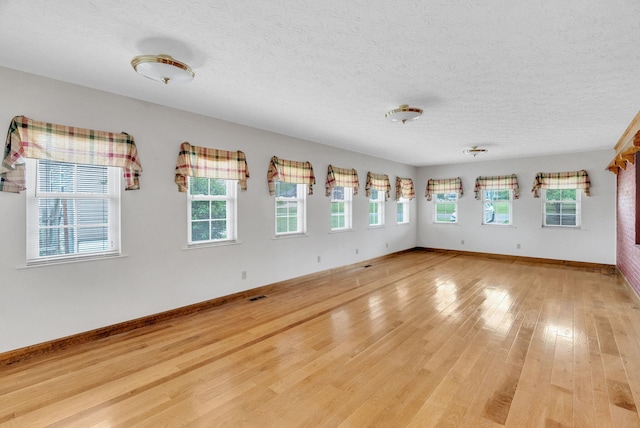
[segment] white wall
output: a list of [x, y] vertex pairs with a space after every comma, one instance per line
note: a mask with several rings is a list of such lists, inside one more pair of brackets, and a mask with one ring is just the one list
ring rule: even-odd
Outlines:
[[[124, 258], [25, 268], [25, 194], [0, 193], [0, 339], [0, 353], [179, 307], [306, 274], [354, 263], [416, 246], [417, 224], [417, 201], [411, 201], [411, 225], [396, 226], [396, 204], [391, 198], [387, 203], [386, 227], [372, 230], [367, 227], [368, 205], [364, 187], [367, 171], [388, 174], [394, 184], [396, 176], [416, 178], [416, 168], [293, 138], [6, 69], [0, 68], [0, 122], [7, 130], [12, 116], [23, 115], [36, 120], [116, 132], [124, 131], [135, 137], [142, 164], [141, 190], [122, 193], [122, 242]], [[196, 145], [246, 152], [251, 175], [246, 192], [239, 192], [239, 244], [212, 248], [186, 249], [186, 195], [177, 191], [173, 174], [179, 146], [184, 140]], [[268, 163], [272, 155], [287, 159], [309, 161], [313, 164], [317, 182], [313, 195], [308, 198], [308, 237], [274, 239], [274, 198], [269, 196], [266, 178]], [[329, 233], [330, 203], [324, 192], [327, 164], [358, 169], [361, 186], [359, 194], [354, 197], [354, 232]], [[157, 90], [169, 90], [180, 96], [179, 86], [165, 87], [158, 85]], [[241, 280], [241, 271], [247, 271], [247, 279]]]
[[[604, 169], [613, 156], [613, 149], [575, 154], [515, 159], [504, 161], [483, 161], [479, 156], [473, 163], [418, 168], [418, 182], [421, 187], [416, 190], [422, 197], [418, 198], [419, 217], [417, 246], [426, 247], [521, 256], [611, 264], [615, 264], [615, 175]], [[591, 182], [591, 197], [582, 197], [582, 226], [578, 229], [541, 227], [542, 217], [541, 199], [533, 197], [531, 191], [535, 174], [539, 172], [555, 172], [576, 170], [587, 169]], [[482, 202], [475, 199], [474, 191], [475, 177], [480, 176], [513, 174], [517, 174], [521, 197], [513, 202], [513, 226], [481, 225], [482, 215]], [[463, 182], [464, 196], [459, 199], [458, 224], [434, 224], [434, 201], [428, 202], [424, 196], [427, 179], [451, 178], [461, 176]]]

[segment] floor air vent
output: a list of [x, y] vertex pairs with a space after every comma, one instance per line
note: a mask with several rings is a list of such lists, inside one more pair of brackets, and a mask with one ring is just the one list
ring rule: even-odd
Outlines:
[[260, 296], [256, 296], [248, 299], [250, 301], [255, 301], [266, 298], [268, 296], [264, 295], [258, 295]]
[[368, 264], [364, 266], [364, 268], [368, 268], [372, 266], [371, 264]]

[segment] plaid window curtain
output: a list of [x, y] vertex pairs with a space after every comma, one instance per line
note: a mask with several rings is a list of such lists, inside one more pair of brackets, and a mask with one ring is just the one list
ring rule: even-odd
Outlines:
[[326, 183], [326, 196], [330, 196], [332, 191], [333, 187], [337, 186], [353, 188], [353, 194], [355, 195], [358, 193], [359, 183], [357, 171], [354, 169], [340, 168], [329, 165], [328, 168]]
[[534, 198], [538, 198], [540, 196], [539, 191], [541, 189], [582, 189], [587, 197], [590, 195], [590, 180], [586, 170], [580, 170], [578, 171], [552, 173], [544, 173], [540, 172], [536, 174], [532, 190]]
[[396, 200], [399, 200], [402, 196], [402, 198], [411, 199], [415, 198], [415, 194], [413, 182], [412, 178], [404, 178], [396, 177]]
[[242, 151], [228, 151], [196, 146], [192, 146], [188, 141], [181, 144], [175, 170], [175, 181], [180, 192], [186, 192], [188, 189], [188, 176], [199, 177], [238, 180], [239, 185], [241, 190], [247, 190], [247, 180], [249, 173], [245, 155]]
[[389, 179], [386, 174], [376, 174], [368, 171], [367, 176], [366, 184], [365, 188], [367, 197], [371, 197], [371, 189], [385, 192], [385, 201], [390, 197], [390, 191], [391, 187]]
[[513, 199], [519, 199], [519, 188], [516, 174], [511, 175], [495, 176], [480, 176], [476, 178], [475, 186], [474, 190], [476, 199], [481, 199], [481, 190], [488, 190], [509, 189], [513, 190]]
[[267, 175], [269, 190], [269, 195], [275, 195], [275, 185], [274, 181], [280, 181], [288, 183], [304, 184], [308, 184], [308, 194], [313, 195], [313, 184], [315, 184], [315, 178], [312, 166], [310, 162], [303, 162], [279, 159], [275, 155], [271, 159]]
[[123, 168], [126, 190], [139, 190], [139, 177], [142, 169], [133, 137], [125, 133], [112, 133], [35, 121], [22, 116], [17, 116], [12, 119], [8, 132], [4, 154], [0, 170], [0, 191], [18, 193], [25, 189], [25, 179], [24, 158], [45, 159], [62, 162], [118, 167]]
[[439, 193], [457, 193], [460, 198], [463, 194], [462, 179], [459, 177], [455, 178], [443, 179], [428, 179], [425, 195], [428, 201], [432, 201], [432, 195]]

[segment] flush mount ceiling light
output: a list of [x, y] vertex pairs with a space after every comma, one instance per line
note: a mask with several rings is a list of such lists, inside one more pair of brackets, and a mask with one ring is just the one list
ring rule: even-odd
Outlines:
[[483, 154], [488, 152], [488, 150], [483, 148], [479, 148], [478, 146], [472, 146], [471, 148], [463, 151], [464, 154], [472, 155], [474, 157], [478, 155], [479, 154]]
[[134, 57], [130, 62], [136, 72], [147, 78], [167, 84], [170, 82], [184, 83], [188, 83], [194, 78], [195, 74], [191, 68], [186, 64], [172, 58], [171, 56], [162, 54], [163, 55], [142, 55]]
[[400, 122], [405, 123], [405, 122], [414, 120], [418, 118], [422, 115], [423, 111], [422, 109], [415, 107], [409, 107], [406, 103], [397, 108], [389, 111], [384, 116], [389, 120], [393, 122]]

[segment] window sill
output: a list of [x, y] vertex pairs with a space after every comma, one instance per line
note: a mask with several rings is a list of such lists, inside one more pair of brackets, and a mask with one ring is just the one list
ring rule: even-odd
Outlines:
[[57, 266], [67, 264], [71, 264], [87, 262], [101, 261], [106, 260], [110, 260], [130, 257], [125, 254], [116, 254], [114, 255], [107, 255], [91, 257], [80, 257], [71, 259], [62, 259], [46, 261], [28, 263], [24, 265], [16, 267], [19, 269], [27, 269], [44, 267], [51, 266]]
[[409, 222], [405, 222], [403, 223], [396, 223], [396, 226], [400, 226], [401, 227], [406, 226], [410, 226], [411, 223]]
[[349, 229], [337, 229], [331, 230], [327, 233], [332, 234], [336, 234], [352, 232], [355, 230], [351, 228], [347, 228]]
[[237, 240], [228, 241], [214, 242], [210, 242], [198, 244], [189, 244], [182, 250], [194, 250], [206, 248], [212, 248], [224, 246], [236, 245], [241, 244], [241, 241]]
[[431, 223], [435, 225], [453, 225], [458, 226], [461, 225], [457, 222], [435, 222], [435, 221]]
[[370, 225], [366, 228], [370, 230], [377, 229], [382, 229], [386, 227], [385, 225]]
[[301, 238], [310, 236], [306, 233], [293, 233], [295, 234], [290, 234], [276, 235], [271, 239], [276, 240], [287, 239], [296, 238]]

